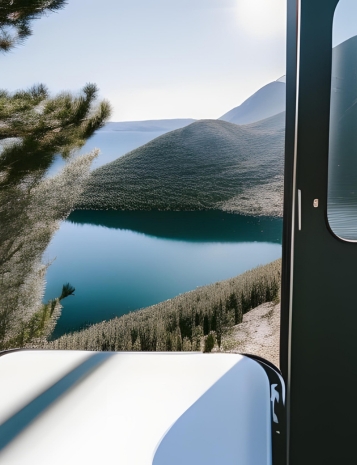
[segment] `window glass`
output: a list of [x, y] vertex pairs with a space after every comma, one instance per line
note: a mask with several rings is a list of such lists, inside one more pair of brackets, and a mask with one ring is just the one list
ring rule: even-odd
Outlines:
[[347, 240], [357, 240], [357, 24], [355, 20], [357, 13], [357, 3], [350, 0], [340, 0], [335, 12], [333, 27], [332, 81], [331, 88], [330, 125], [329, 164], [328, 211], [328, 219], [333, 232], [340, 237]]

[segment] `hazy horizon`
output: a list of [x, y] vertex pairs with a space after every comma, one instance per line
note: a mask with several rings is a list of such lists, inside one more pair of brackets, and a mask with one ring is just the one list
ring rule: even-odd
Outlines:
[[[103, 0], [98, 8], [98, 0], [87, 0], [84, 8], [81, 0], [70, 0], [63, 10], [33, 22], [33, 36], [10, 53], [1, 56], [2, 69], [0, 87], [12, 91], [27, 88], [36, 83], [43, 82], [53, 94], [66, 90], [77, 93], [87, 82], [95, 82], [100, 90], [100, 97], [110, 100], [114, 110], [110, 121], [116, 122], [167, 119], [216, 119], [240, 104], [262, 87], [285, 74], [286, 34], [286, 0], [162, 0], [152, 0], [149, 4], [143, 0]], [[336, 9], [342, 20], [334, 28], [334, 46], [357, 33], [353, 19], [357, 13], [357, 6], [355, 0], [341, 0]]]
[[111, 121], [134, 121], [177, 118], [216, 119], [242, 102], [261, 87], [285, 74], [285, 0], [155, 0], [149, 3], [142, 0], [102, 0], [99, 9], [97, 0], [87, 0], [84, 8], [81, 0], [70, 0], [63, 10], [33, 22], [33, 35], [21, 46], [0, 58], [4, 72], [0, 75], [0, 87], [12, 91], [25, 88], [42, 81], [54, 94], [64, 90], [78, 92], [87, 81], [98, 84], [101, 98], [106, 98], [112, 103], [114, 110]]

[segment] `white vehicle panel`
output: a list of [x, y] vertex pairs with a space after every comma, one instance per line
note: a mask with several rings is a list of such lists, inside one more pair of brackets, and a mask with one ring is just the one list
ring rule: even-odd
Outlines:
[[47, 464], [58, 465], [115, 463], [129, 465], [224, 465], [271, 465], [271, 417], [270, 388], [267, 375], [257, 362], [237, 354], [151, 353], [129, 353], [54, 351], [20, 351], [0, 356], [0, 423], [0, 465]]

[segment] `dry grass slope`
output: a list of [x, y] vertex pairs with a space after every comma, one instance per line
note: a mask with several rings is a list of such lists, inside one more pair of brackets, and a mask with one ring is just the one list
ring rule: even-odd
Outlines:
[[222, 342], [222, 350], [225, 352], [242, 353], [257, 355], [271, 361], [275, 366], [279, 367], [280, 322], [280, 303], [268, 302], [262, 304], [244, 315], [242, 323], [235, 326], [224, 335]]

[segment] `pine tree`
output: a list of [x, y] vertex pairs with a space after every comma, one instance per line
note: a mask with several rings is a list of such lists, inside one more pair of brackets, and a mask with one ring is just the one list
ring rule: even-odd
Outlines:
[[242, 314], [242, 309], [240, 308], [238, 300], [236, 294], [232, 292], [229, 297], [227, 301], [226, 305], [229, 309], [230, 310], [234, 310], [234, 324], [236, 325], [242, 322], [243, 315]]
[[217, 343], [220, 349], [221, 345], [223, 328], [223, 306], [222, 301], [220, 298], [220, 303], [218, 308], [217, 319], [217, 327], [216, 331]]
[[207, 315], [204, 315], [203, 324], [203, 333], [204, 335], [208, 335], [208, 334], [210, 330], [210, 328], [209, 319]]
[[207, 336], [204, 343], [204, 352], [206, 353], [210, 353], [214, 347], [215, 342], [214, 337], [214, 333], [210, 332]]
[[[82, 191], [83, 182], [88, 175], [90, 165], [96, 153], [74, 158], [75, 153], [97, 129], [103, 126], [110, 115], [111, 108], [107, 101], [97, 102], [98, 88], [93, 84], [86, 84], [81, 93], [75, 95], [65, 92], [53, 97], [44, 85], [40, 84], [23, 91], [12, 93], [0, 89], [0, 287], [0, 349], [18, 345], [22, 339], [27, 324], [41, 324], [44, 335], [53, 318], [58, 317], [58, 312], [43, 310], [41, 305], [46, 267], [41, 262], [42, 255], [60, 222], [67, 217]], [[61, 0], [48, 0], [44, 1], [20, 0], [0, 1], [0, 50], [7, 52], [31, 33], [30, 22], [48, 12], [57, 10], [66, 3]], [[56, 155], [61, 155], [68, 163], [61, 173], [51, 178], [44, 177]], [[31, 333], [40, 335], [35, 327]], [[44, 324], [44, 314], [47, 319]]]

